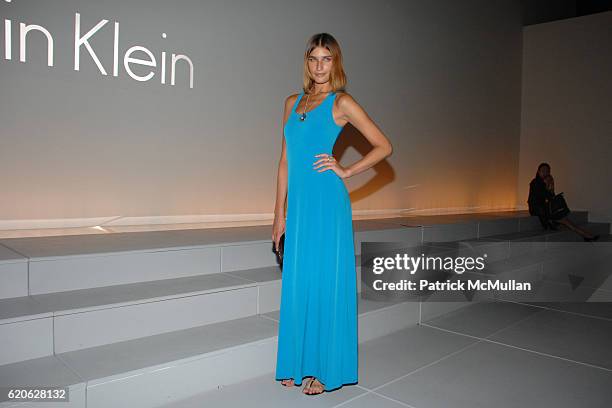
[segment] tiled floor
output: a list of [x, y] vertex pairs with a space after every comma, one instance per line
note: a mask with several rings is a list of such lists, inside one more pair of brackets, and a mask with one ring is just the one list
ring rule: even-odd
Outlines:
[[190, 399], [171, 404], [167, 408], [224, 407], [343, 407], [347, 408], [370, 407], [456, 408], [571, 407], [612, 407], [612, 320], [609, 303], [591, 303], [587, 307], [551, 305], [529, 305], [506, 302], [493, 303], [478, 303], [395, 333], [359, 345], [359, 384], [314, 396], [304, 395], [300, 387], [286, 388], [274, 380], [274, 373], [198, 395]]

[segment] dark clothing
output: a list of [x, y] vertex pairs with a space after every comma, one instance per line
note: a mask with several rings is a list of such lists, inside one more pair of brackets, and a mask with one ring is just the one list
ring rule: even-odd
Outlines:
[[529, 211], [530, 215], [538, 216], [544, 229], [548, 228], [550, 224], [550, 221], [548, 201], [555, 195], [546, 188], [546, 183], [537, 174], [530, 183], [530, 187], [528, 201]]

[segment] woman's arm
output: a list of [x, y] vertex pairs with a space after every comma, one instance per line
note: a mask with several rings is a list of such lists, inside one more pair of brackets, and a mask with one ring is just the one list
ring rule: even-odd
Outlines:
[[369, 142], [373, 145], [373, 149], [361, 159], [350, 166], [346, 168], [347, 174], [345, 178], [358, 174], [372, 167], [377, 163], [392, 154], [393, 149], [389, 140], [372, 120], [365, 111], [355, 100], [350, 94], [343, 94], [338, 97], [338, 107], [344, 118], [363, 134]]
[[281, 155], [278, 166], [277, 175], [277, 183], [276, 202], [274, 212], [275, 219], [285, 219], [285, 204], [287, 193], [288, 178], [287, 163], [286, 149], [284, 133], [284, 126], [292, 109], [293, 104], [295, 101], [296, 95], [292, 95], [286, 98], [285, 103], [282, 126], [282, 146]]
[[284, 137], [283, 139], [282, 146], [282, 150], [281, 157], [279, 161], [277, 173], [277, 183], [276, 202], [274, 212], [275, 218], [285, 219], [285, 204], [287, 193], [287, 178], [288, 180], [287, 164]]

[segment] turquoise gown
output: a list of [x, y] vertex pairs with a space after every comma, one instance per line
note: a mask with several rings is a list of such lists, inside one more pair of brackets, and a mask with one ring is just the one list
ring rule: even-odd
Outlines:
[[356, 384], [358, 380], [358, 344], [356, 275], [351, 203], [344, 181], [331, 169], [321, 172], [313, 168], [313, 163], [321, 158], [314, 155], [324, 153], [331, 154], [336, 140], [342, 129], [333, 119], [332, 108], [337, 93], [329, 93], [319, 105], [307, 113], [306, 121], [301, 121], [296, 108], [303, 95], [302, 90], [295, 103], [284, 128], [288, 169], [288, 181], [286, 223], [276, 370], [276, 380], [293, 378], [296, 385], [301, 385], [304, 376], [315, 376], [328, 392], [345, 384]]

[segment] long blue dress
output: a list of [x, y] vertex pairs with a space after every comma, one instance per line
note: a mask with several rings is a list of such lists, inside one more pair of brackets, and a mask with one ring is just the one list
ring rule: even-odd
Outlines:
[[301, 121], [296, 109], [303, 95], [303, 90], [297, 98], [284, 128], [288, 169], [287, 207], [276, 372], [276, 380], [293, 378], [296, 385], [301, 385], [304, 376], [315, 376], [328, 392], [345, 384], [356, 384], [358, 380], [358, 343], [356, 275], [351, 203], [344, 181], [332, 169], [320, 172], [312, 164], [321, 158], [314, 155], [325, 153], [331, 154], [336, 140], [342, 129], [333, 119], [332, 108], [337, 93], [329, 93], [319, 105], [307, 113], [306, 121]]

